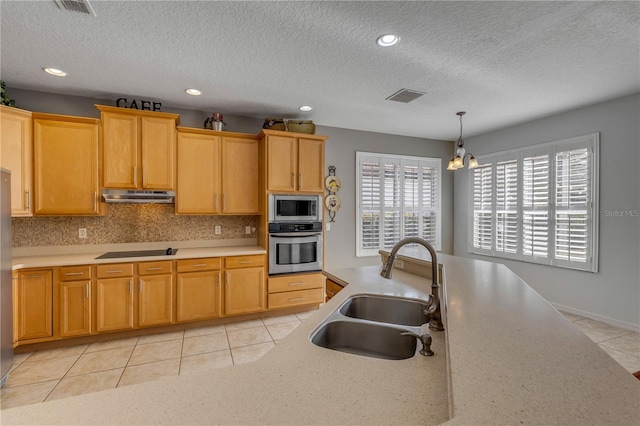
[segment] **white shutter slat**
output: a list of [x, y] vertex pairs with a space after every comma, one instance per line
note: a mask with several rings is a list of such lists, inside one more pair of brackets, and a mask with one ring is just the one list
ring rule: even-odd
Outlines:
[[473, 169], [473, 179], [474, 183], [473, 200], [473, 248], [482, 251], [489, 251], [492, 249], [493, 227], [493, 215], [492, 210], [493, 196], [492, 183], [493, 185], [492, 166], [482, 166]]
[[523, 158], [522, 165], [523, 172], [522, 195], [522, 207], [523, 211], [522, 218], [523, 227], [522, 238], [522, 256], [545, 259], [549, 257], [548, 235], [549, 229], [549, 198], [550, 194], [549, 179], [549, 154], [544, 154]]

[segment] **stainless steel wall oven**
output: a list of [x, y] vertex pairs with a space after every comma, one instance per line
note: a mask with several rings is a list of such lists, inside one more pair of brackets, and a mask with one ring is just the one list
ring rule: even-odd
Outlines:
[[322, 222], [322, 195], [276, 194], [270, 194], [268, 200], [269, 238], [269, 275], [305, 272], [322, 270], [323, 249]]

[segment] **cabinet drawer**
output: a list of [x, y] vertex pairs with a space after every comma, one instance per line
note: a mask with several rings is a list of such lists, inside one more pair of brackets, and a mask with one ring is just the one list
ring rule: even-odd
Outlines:
[[119, 264], [111, 264], [97, 265], [96, 272], [97, 278], [109, 278], [120, 277], [133, 276], [133, 263], [121, 263]]
[[318, 303], [324, 302], [324, 296], [322, 287], [317, 289], [301, 290], [270, 294], [268, 296], [268, 309], [274, 309], [302, 305]]
[[210, 270], [217, 270], [221, 269], [221, 258], [202, 258], [196, 259], [177, 260], [177, 272], [188, 272]]
[[138, 271], [139, 275], [154, 275], [172, 273], [172, 261], [159, 261], [157, 262], [140, 262], [138, 265]]
[[60, 281], [73, 281], [91, 279], [91, 266], [85, 265], [87, 266], [77, 266], [61, 267], [59, 270], [59, 277]]
[[237, 256], [229, 257], [225, 258], [225, 267], [229, 269], [238, 268], [252, 267], [257, 266], [264, 266], [264, 255], [249, 255], [247, 256]]
[[311, 274], [307, 275], [300, 275], [276, 277], [268, 279], [268, 293], [274, 293], [297, 290], [302, 290], [314, 288], [322, 288], [323, 284], [323, 278], [322, 274]]

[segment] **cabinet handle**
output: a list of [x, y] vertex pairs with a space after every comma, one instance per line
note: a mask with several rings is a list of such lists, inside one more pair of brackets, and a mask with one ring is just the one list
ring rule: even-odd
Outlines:
[[305, 282], [291, 282], [290, 281], [289, 286], [304, 286], [305, 284]]
[[225, 195], [223, 192], [222, 197], [222, 212], [225, 212], [226, 208], [226, 204]]
[[299, 189], [302, 189], [302, 173], [299, 173]]
[[98, 210], [98, 200], [97, 193], [98, 192], [94, 191], [94, 211], [97, 212]]
[[193, 264], [192, 267], [205, 267], [208, 265], [205, 263], [201, 263], [197, 264]]
[[154, 271], [161, 270], [164, 268], [160, 267], [149, 267], [148, 269], [147, 267], [147, 271]]
[[41, 278], [44, 276], [42, 275], [24, 275], [24, 277], [29, 278]]
[[75, 276], [84, 275], [84, 272], [68, 272], [64, 274], [67, 276]]
[[291, 302], [302, 301], [306, 298], [302, 297], [297, 297], [299, 298], [292, 298], [287, 301]]
[[26, 210], [29, 211], [30, 209], [30, 190], [26, 190]]
[[326, 292], [332, 296], [334, 296], [336, 293], [335, 292], [330, 290], [326, 290]]
[[145, 180], [146, 170], [143, 166], [142, 169], [142, 186], [144, 189], [145, 185]]
[[133, 169], [133, 173], [134, 181], [133, 179], [134, 187], [137, 187], [137, 166], [134, 166]]
[[220, 284], [220, 273], [218, 273], [216, 277], [216, 284], [219, 288]]
[[240, 263], [238, 264], [248, 264], [253, 262], [250, 260], [243, 260], [238, 262]]
[[132, 294], [133, 292], [133, 281], [134, 280], [130, 279], [129, 286], [129, 293]]
[[230, 284], [230, 280], [228, 272], [225, 272], [225, 282], [226, 284]]
[[291, 176], [291, 187], [294, 188], [295, 186], [295, 173], [292, 173]]
[[120, 273], [123, 271], [119, 270], [107, 270], [104, 272], [109, 274], [113, 273]]
[[145, 283], [141, 280], [139, 280], [139, 292], [142, 293], [143, 291], [143, 283]]
[[215, 210], [217, 213], [218, 209], [218, 195], [216, 192], [215, 197]]
[[85, 295], [88, 300], [89, 297], [89, 284], [86, 284], [85, 287]]

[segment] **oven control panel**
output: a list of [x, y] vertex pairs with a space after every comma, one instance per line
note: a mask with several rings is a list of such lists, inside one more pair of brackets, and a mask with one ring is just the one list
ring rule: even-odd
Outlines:
[[309, 222], [305, 223], [289, 222], [273, 222], [269, 224], [269, 233], [288, 232], [305, 232], [322, 231], [322, 222]]

